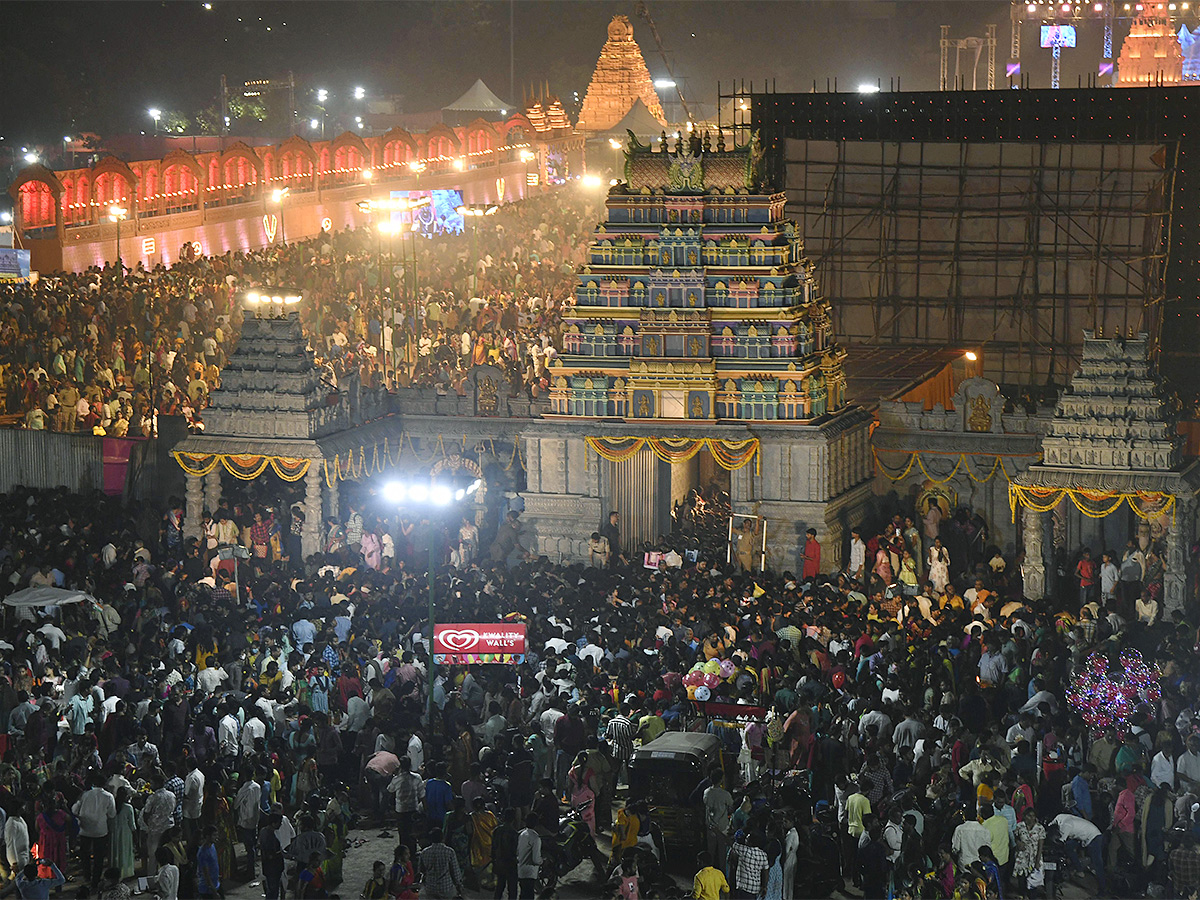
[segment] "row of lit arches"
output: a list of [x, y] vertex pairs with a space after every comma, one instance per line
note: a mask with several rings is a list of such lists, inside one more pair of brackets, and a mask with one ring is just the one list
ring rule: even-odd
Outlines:
[[126, 163], [111, 155], [88, 168], [54, 172], [38, 163], [21, 171], [10, 188], [24, 230], [53, 228], [60, 208], [64, 227], [100, 222], [110, 206], [136, 207], [140, 215], [154, 215], [251, 200], [268, 188], [285, 187], [297, 191], [357, 181], [364, 169], [386, 169], [451, 162], [464, 156], [481, 155], [528, 145], [535, 133], [526, 116], [518, 113], [503, 122], [491, 123], [479, 119], [457, 130], [439, 123], [423, 134], [396, 128], [378, 137], [366, 138], [347, 132], [330, 141], [312, 143], [294, 135], [280, 145], [253, 148], [239, 141], [220, 153], [191, 154], [177, 149], [161, 159]]

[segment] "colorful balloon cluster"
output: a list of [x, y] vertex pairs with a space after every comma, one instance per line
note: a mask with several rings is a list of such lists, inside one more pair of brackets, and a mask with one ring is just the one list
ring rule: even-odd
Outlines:
[[1156, 702], [1161, 699], [1160, 674], [1156, 666], [1147, 665], [1140, 653], [1134, 649], [1126, 649], [1119, 655], [1119, 669], [1111, 671], [1108, 657], [1098, 653], [1091, 655], [1082, 670], [1075, 675], [1067, 691], [1067, 700], [1080, 714], [1091, 729], [1097, 731], [1113, 726], [1120, 728], [1128, 725], [1139, 705], [1146, 702]]
[[697, 662], [693, 667], [682, 679], [682, 684], [686, 687], [689, 699], [704, 701], [709, 700], [720, 683], [734, 678], [738, 671], [737, 664], [729, 659], [719, 660], [713, 659], [705, 662]]

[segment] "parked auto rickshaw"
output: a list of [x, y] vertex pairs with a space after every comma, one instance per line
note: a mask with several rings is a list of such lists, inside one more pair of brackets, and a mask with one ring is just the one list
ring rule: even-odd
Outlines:
[[720, 742], [715, 735], [704, 733], [667, 732], [635, 751], [629, 763], [630, 796], [645, 799], [650, 807], [652, 819], [661, 829], [664, 842], [669, 849], [697, 849], [704, 846], [706, 830], [703, 804], [689, 804], [689, 798], [714, 765], [720, 765]]

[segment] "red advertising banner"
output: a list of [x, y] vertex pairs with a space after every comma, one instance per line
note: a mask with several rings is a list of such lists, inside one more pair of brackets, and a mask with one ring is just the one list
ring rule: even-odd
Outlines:
[[527, 626], [523, 624], [489, 623], [485, 624], [456, 624], [436, 625], [434, 631], [433, 651], [435, 664], [495, 663], [518, 664], [523, 663], [526, 650], [526, 636]]

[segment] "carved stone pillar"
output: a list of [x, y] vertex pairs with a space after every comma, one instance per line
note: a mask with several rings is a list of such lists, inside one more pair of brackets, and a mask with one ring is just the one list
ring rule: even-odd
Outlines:
[[198, 476], [186, 475], [185, 514], [183, 525], [184, 536], [199, 539], [203, 537], [202, 526], [202, 513], [204, 500], [202, 478]]
[[302, 555], [307, 558], [319, 550], [322, 516], [322, 470], [317, 459], [310, 463], [304, 478], [305, 484], [305, 496], [303, 508], [305, 518], [301, 533], [301, 541]]
[[215, 516], [222, 494], [221, 473], [221, 465], [217, 464], [204, 478], [204, 508], [209, 510]]
[[1022, 568], [1022, 573], [1025, 597], [1034, 600], [1041, 599], [1045, 591], [1045, 565], [1043, 547], [1043, 527], [1041, 514], [1029, 508], [1022, 508], [1025, 559]]
[[1185, 605], [1187, 584], [1186, 563], [1189, 542], [1193, 531], [1193, 520], [1195, 513], [1195, 502], [1189, 497], [1178, 497], [1174, 514], [1168, 521], [1168, 528], [1165, 538], [1166, 550], [1163, 562], [1164, 566], [1163, 595], [1164, 615], [1178, 609], [1183, 609]]
[[331, 517], [340, 518], [339, 497], [339, 480], [334, 479], [332, 485], [325, 494], [326, 503], [325, 506], [325, 517]]

